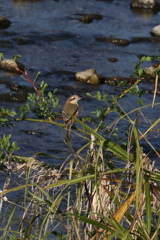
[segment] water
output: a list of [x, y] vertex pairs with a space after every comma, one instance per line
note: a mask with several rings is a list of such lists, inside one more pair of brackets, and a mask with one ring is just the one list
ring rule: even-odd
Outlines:
[[[146, 11], [136, 12], [130, 9], [129, 5], [130, 1], [78, 1], [52, 1], [48, 0], [42, 1], [25, 1], [1, 0], [0, 10], [2, 15], [10, 19], [12, 23], [10, 27], [4, 30], [0, 30], [1, 43], [0, 46], [0, 52], [3, 52], [6, 58], [10, 58], [17, 54], [22, 56], [21, 61], [29, 70], [30, 77], [34, 80], [38, 71], [42, 72], [38, 78], [37, 83], [44, 79], [49, 85], [48, 90], [58, 89], [58, 94], [60, 97], [62, 106], [68, 96], [75, 93], [81, 95], [83, 99], [81, 102], [82, 110], [81, 115], [86, 115], [99, 103], [86, 97], [86, 92], [95, 93], [98, 89], [103, 93], [107, 93], [111, 96], [117, 95], [121, 90], [115, 87], [107, 85], [93, 86], [76, 81], [74, 75], [76, 72], [85, 70], [89, 68], [94, 68], [100, 73], [107, 77], [129, 77], [140, 55], [151, 55], [159, 51], [160, 45], [160, 40], [152, 42], [146, 41], [135, 42], [133, 38], [151, 38], [150, 30], [159, 23], [159, 17], [160, 13], [155, 13], [151, 11]], [[13, 133], [13, 140], [17, 141], [22, 149], [18, 152], [29, 156], [36, 152], [42, 151], [58, 155], [62, 148], [64, 152], [64, 159], [66, 156], [66, 147], [63, 142], [64, 132], [58, 128], [51, 125], [39, 123], [22, 122], [15, 125], [17, 126], [2, 130], [2, 133]], [[24, 93], [27, 94], [27, 88], [32, 87], [29, 83], [18, 76], [0, 71], [1, 87], [1, 106], [6, 107], [17, 106], [21, 102], [25, 102], [26, 96], [18, 100], [19, 92], [14, 95], [15, 91], [10, 88], [10, 82], [24, 88]], [[103, 20], [94, 20], [89, 24], [82, 23], [78, 19], [82, 13], [93, 13], [103, 15]], [[107, 37], [127, 39], [130, 43], [128, 46], [119, 46], [106, 42], [99, 41], [98, 37]], [[121, 102], [125, 102], [125, 110], [129, 111], [132, 102], [133, 109], [136, 105], [136, 97], [128, 95]], [[159, 111], [159, 106], [149, 110], [145, 109], [145, 115], [149, 113], [149, 117], [154, 121], [157, 117], [157, 111]], [[141, 88], [152, 90], [155, 85], [150, 82], [141, 83]], [[144, 96], [144, 103], [151, 104], [153, 95], [151, 92]], [[118, 62], [110, 62], [108, 58], [116, 58]], [[6, 94], [12, 94], [9, 98], [5, 98]], [[159, 102], [159, 96], [156, 96], [156, 102]], [[160, 146], [155, 140], [156, 147]]]
[[[90, 1], [80, 0], [57, 1], [43, 0], [39, 1], [1, 0], [0, 14], [8, 18], [12, 23], [10, 27], [6, 29], [0, 30], [0, 50], [6, 58], [11, 58], [15, 55], [22, 55], [21, 61], [29, 70], [28, 72], [33, 81], [38, 71], [41, 72], [36, 83], [40, 83], [43, 79], [49, 85], [48, 90], [58, 89], [58, 93], [62, 107], [70, 94], [78, 94], [84, 99], [80, 102], [81, 106], [80, 116], [84, 116], [90, 113], [97, 106], [99, 106], [99, 102], [86, 96], [86, 92], [93, 94], [98, 90], [103, 93], [108, 93], [110, 97], [117, 95], [121, 93], [121, 89], [107, 84], [97, 86], [93, 86], [76, 81], [74, 75], [77, 71], [83, 71], [89, 68], [95, 68], [97, 72], [107, 77], [129, 77], [140, 55], [153, 55], [156, 51], [159, 55], [160, 44], [160, 40], [152, 37], [150, 33], [153, 27], [159, 24], [160, 13], [155, 13], [151, 11], [134, 11], [129, 8], [130, 1], [123, 0], [107, 1]], [[16, 153], [25, 156], [31, 156], [36, 152], [43, 152], [57, 156], [60, 156], [66, 159], [70, 151], [63, 141], [65, 132], [61, 129], [50, 124], [27, 122], [17, 122], [15, 127], [6, 128], [1, 130], [1, 135], [13, 133], [13, 140], [17, 142], [21, 149]], [[25, 103], [27, 91], [33, 87], [27, 81], [23, 80], [20, 76], [7, 73], [1, 70], [0, 74], [1, 96], [1, 107], [13, 107]], [[159, 112], [159, 107], [157, 104], [153, 109], [150, 107], [142, 110], [145, 117], [140, 121], [142, 133], [150, 126], [145, 120], [155, 121]], [[128, 95], [119, 102], [126, 112], [139, 106], [135, 96]], [[153, 96], [152, 91], [154, 87], [153, 82], [145, 81], [140, 84], [141, 88], [149, 90], [148, 94], [144, 95], [143, 99], [145, 104], [151, 104]], [[104, 17], [100, 20], [94, 20], [89, 24], [84, 24], [78, 20], [83, 13], [90, 13], [99, 14]], [[119, 46], [111, 43], [100, 41], [99, 37], [121, 38], [129, 41], [129, 45], [125, 46]], [[50, 164], [61, 165], [63, 160], [42, 156], [41, 160]], [[155, 134], [155, 139], [150, 133], [149, 138], [156, 149], [159, 149], [159, 139]], [[23, 87], [22, 98], [18, 98], [20, 92], [15, 92], [11, 86], [16, 83], [19, 87]], [[74, 146], [76, 150], [85, 143], [74, 136]], [[144, 140], [142, 144], [147, 152], [150, 149]], [[109, 125], [115, 119], [111, 117], [107, 119]], [[116, 58], [117, 62], [110, 62], [108, 58]], [[134, 38], [141, 38], [145, 40], [136, 42]], [[123, 134], [125, 127], [125, 122], [124, 125], [120, 125]], [[155, 101], [158, 103], [160, 99], [158, 94]], [[159, 159], [154, 156], [156, 160], [159, 166]], [[157, 41], [146, 41], [152, 38]]]

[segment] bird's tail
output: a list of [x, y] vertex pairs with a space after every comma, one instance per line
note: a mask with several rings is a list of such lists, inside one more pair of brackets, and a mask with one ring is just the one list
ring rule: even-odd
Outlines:
[[66, 129], [65, 142], [70, 142], [71, 140], [71, 125], [73, 124], [66, 124]]

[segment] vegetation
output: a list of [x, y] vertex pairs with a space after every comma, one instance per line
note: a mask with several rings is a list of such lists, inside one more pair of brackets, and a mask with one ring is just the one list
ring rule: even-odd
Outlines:
[[[145, 105], [141, 99], [145, 91], [141, 91], [138, 84], [147, 76], [145, 69], [141, 66], [147, 61], [160, 60], [160, 57], [151, 57], [143, 57], [137, 64], [134, 70], [135, 84], [120, 82], [118, 86], [122, 88], [122, 94], [111, 99], [107, 94], [102, 95], [98, 90], [95, 96], [87, 92], [88, 97], [95, 98], [101, 102], [103, 107], [96, 109], [82, 120], [75, 118], [77, 125], [82, 127], [72, 131], [72, 135], [78, 134], [80, 140], [85, 137], [85, 145], [75, 152], [71, 143], [66, 143], [73, 153], [71, 160], [66, 159], [60, 169], [49, 166], [36, 160], [34, 155], [28, 158], [15, 155], [18, 148], [18, 143], [12, 141], [12, 135], [4, 135], [0, 141], [1, 170], [7, 174], [6, 180], [1, 191], [0, 208], [1, 212], [0, 221], [0, 239], [7, 240], [16, 240], [20, 239], [33, 240], [57, 239], [66, 240], [97, 240], [101, 239], [154, 240], [160, 239], [160, 190], [158, 186], [160, 179], [160, 171], [154, 167], [154, 162], [143, 151], [140, 141], [145, 140], [159, 158], [159, 151], [147, 139], [148, 134], [155, 130], [158, 137], [160, 119], [158, 115], [156, 121], [148, 121], [150, 125], [145, 132], [140, 132], [139, 113], [145, 108], [153, 107], [159, 103], [154, 103], [156, 97], [158, 77], [160, 73], [159, 65], [151, 74], [155, 77], [155, 89], [153, 101], [150, 105]], [[35, 92], [28, 94], [28, 102], [14, 110], [0, 108], [0, 122], [3, 127], [8, 127], [12, 124], [23, 121], [34, 121], [53, 124], [61, 128], [65, 126], [59, 122], [61, 111], [56, 90], [47, 93], [47, 84], [43, 81], [38, 88], [27, 72], [16, 67], [26, 80], [32, 84]], [[119, 102], [127, 94], [136, 94], [139, 102], [139, 107], [129, 112], [125, 112]], [[121, 140], [117, 124], [124, 120], [128, 127], [126, 138]], [[108, 124], [107, 120], [111, 112], [116, 112], [118, 117], [112, 122]], [[12, 173], [19, 176], [20, 181], [12, 183]], [[11, 201], [10, 193], [20, 196], [16, 202]], [[35, 118], [30, 118], [30, 112], [35, 114]], [[85, 156], [80, 154], [85, 151]], [[4, 60], [3, 54], [0, 60]]]

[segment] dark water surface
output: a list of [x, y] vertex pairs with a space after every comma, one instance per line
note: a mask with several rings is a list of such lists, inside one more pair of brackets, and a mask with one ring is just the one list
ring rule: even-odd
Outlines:
[[[39, 1], [1, 0], [0, 9], [0, 15], [7, 17], [12, 23], [10, 27], [6, 29], [0, 30], [0, 52], [4, 53], [6, 58], [11, 58], [17, 54], [22, 56], [21, 61], [29, 69], [29, 73], [33, 80], [38, 71], [42, 72], [38, 78], [37, 83], [44, 79], [49, 85], [48, 90], [58, 89], [58, 94], [61, 99], [62, 106], [68, 96], [75, 93], [80, 95], [83, 99], [81, 102], [81, 116], [88, 114], [99, 102], [86, 97], [86, 92], [95, 93], [98, 89], [103, 93], [107, 93], [111, 96], [119, 95], [121, 91], [120, 88], [106, 84], [98, 86], [93, 86], [76, 81], [74, 75], [77, 71], [83, 71], [89, 68], [95, 68], [97, 72], [107, 77], [129, 77], [136, 63], [141, 55], [152, 55], [160, 50], [160, 39], [151, 36], [150, 32], [152, 28], [159, 24], [160, 13], [155, 13], [151, 11], [140, 11], [136, 12], [130, 9], [129, 0], [100, 1], [92, 0], [87, 1], [83, 0], [75, 0], [59, 1], [43, 0]], [[27, 156], [31, 156], [35, 152], [43, 152], [59, 156], [66, 158], [70, 152], [63, 141], [64, 131], [52, 125], [39, 123], [27, 122], [19, 122], [16, 126], [9, 129], [3, 129], [0, 133], [13, 134], [13, 140], [17, 141], [21, 149], [18, 153]], [[7, 73], [1, 70], [0, 75], [1, 93], [0, 97], [1, 101], [1, 107], [12, 107], [20, 104], [17, 95], [10, 86], [13, 83], [21, 86], [32, 87], [29, 83], [18, 76]], [[139, 106], [137, 102], [136, 97], [128, 95], [120, 101], [126, 112]], [[143, 97], [145, 104], [151, 104], [153, 95], [152, 91], [155, 84], [149, 82], [145, 82], [140, 84], [142, 88], [150, 91]], [[100, 20], [94, 20], [90, 24], [86, 24], [78, 20], [84, 13], [100, 14], [103, 18]], [[126, 46], [120, 46], [107, 42], [99, 40], [103, 37], [127, 39], [129, 44]], [[143, 110], [144, 116], [154, 121], [159, 113], [159, 106], [155, 106], [153, 109], [147, 108]], [[75, 136], [74, 143], [77, 149], [85, 143]], [[142, 132], [148, 129], [149, 124], [146, 124], [146, 120], [142, 118], [141, 127]], [[43, 156], [43, 161], [56, 164], [61, 164], [61, 160], [45, 159]], [[151, 143], [159, 150], [159, 138], [155, 137], [155, 141]], [[110, 62], [108, 58], [116, 58], [117, 62]], [[107, 120], [110, 124], [114, 119], [115, 115]], [[5, 98], [7, 93], [14, 94], [9, 97]], [[157, 94], [156, 101], [157, 103], [160, 99]], [[135, 41], [135, 38], [141, 39], [141, 41]], [[25, 96], [20, 102], [25, 102]], [[122, 133], [126, 123], [122, 126]], [[143, 143], [147, 150], [147, 144]]]

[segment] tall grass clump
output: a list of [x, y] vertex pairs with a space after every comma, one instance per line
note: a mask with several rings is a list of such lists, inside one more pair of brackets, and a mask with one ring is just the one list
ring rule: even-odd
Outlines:
[[[134, 70], [135, 83], [131, 84], [123, 82], [118, 83], [123, 90], [121, 94], [112, 98], [105, 94], [98, 92], [94, 95], [87, 93], [88, 97], [96, 99], [101, 107], [95, 109], [81, 120], [74, 118], [79, 128], [72, 130], [72, 135], [77, 134], [84, 145], [75, 152], [72, 143], [66, 143], [72, 154], [64, 160], [64, 163], [59, 169], [36, 160], [38, 153], [31, 157], [17, 156], [15, 151], [19, 149], [18, 143], [12, 141], [12, 136], [3, 136], [0, 141], [1, 171], [6, 174], [6, 179], [0, 193], [0, 208], [1, 212], [0, 221], [0, 239], [7, 240], [16, 240], [20, 239], [37, 240], [53, 239], [70, 240], [76, 239], [81, 240], [117, 239], [138, 240], [160, 240], [160, 191], [159, 187], [160, 177], [160, 171], [155, 166], [155, 162], [143, 150], [141, 142], [145, 141], [152, 149], [154, 156], [159, 157], [159, 151], [153, 147], [152, 138], [154, 131], [159, 137], [159, 127], [160, 119], [158, 115], [156, 121], [147, 120], [143, 113], [143, 109], [150, 109], [160, 103], [155, 103], [158, 80], [160, 73], [159, 65], [151, 74], [155, 80], [155, 88], [153, 100], [150, 104], [144, 105], [142, 96], [145, 92], [139, 89], [139, 83], [147, 77], [146, 70], [141, 67], [146, 61], [160, 60], [160, 57], [143, 57], [137, 64]], [[43, 81], [38, 87], [34, 84], [35, 93], [29, 93], [27, 103], [21, 106], [14, 111], [9, 109], [0, 109], [0, 123], [4, 127], [24, 121], [49, 123], [61, 128], [65, 127], [60, 121], [60, 108], [56, 90], [50, 92], [46, 92], [47, 84]], [[127, 112], [120, 101], [128, 94], [136, 94], [139, 103], [138, 107]], [[145, 133], [141, 129], [140, 115], [147, 121]], [[28, 73], [21, 71], [26, 80], [32, 83]], [[125, 134], [121, 134], [121, 122], [125, 122]], [[113, 122], [109, 122], [110, 116], [113, 112], [117, 114]], [[29, 114], [36, 107], [35, 118], [30, 118]], [[16, 202], [12, 201], [12, 194], [19, 196]], [[150, 133], [150, 140], [147, 139]]]

